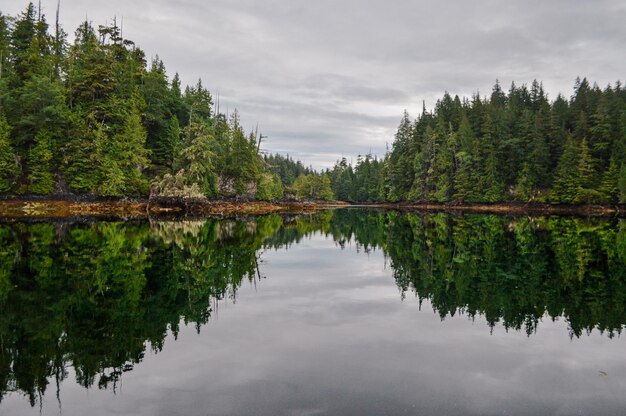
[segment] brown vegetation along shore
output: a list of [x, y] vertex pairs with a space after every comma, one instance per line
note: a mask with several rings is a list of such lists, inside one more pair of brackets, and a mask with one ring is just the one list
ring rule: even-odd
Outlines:
[[117, 218], [126, 219], [162, 216], [222, 216], [263, 215], [273, 213], [307, 213], [319, 210], [343, 207], [355, 207], [458, 213], [484, 213], [504, 215], [564, 215], [606, 217], [626, 217], [626, 205], [564, 205], [503, 203], [499, 204], [467, 204], [405, 203], [353, 204], [336, 201], [279, 201], [269, 202], [261, 201], [215, 200], [172, 198], [144, 199], [38, 199], [8, 199], [0, 200], [0, 219], [52, 219], [75, 218]]
[[274, 202], [254, 201], [219, 200], [186, 199], [178, 198], [160, 198], [151, 200], [141, 199], [99, 200], [46, 200], [42, 199], [22, 200], [0, 200], [0, 219], [23, 219], [27, 218], [42, 219], [80, 218], [84, 217], [99, 218], [142, 218], [152, 216], [224, 216], [261, 215], [273, 213], [303, 213], [347, 205], [341, 202], [307, 201], [278, 201]]

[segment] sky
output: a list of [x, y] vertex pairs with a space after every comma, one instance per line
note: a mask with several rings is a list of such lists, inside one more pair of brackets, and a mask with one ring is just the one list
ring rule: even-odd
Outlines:
[[[199, 77], [220, 103], [221, 112], [238, 110], [245, 129], [252, 130], [256, 125], [267, 138], [262, 148], [273, 153], [289, 154], [318, 169], [332, 166], [342, 155], [355, 161], [357, 155], [370, 153], [382, 156], [392, 140], [405, 108], [412, 116], [420, 113], [424, 102], [430, 110], [445, 91], [461, 97], [477, 93], [488, 95], [497, 78], [506, 90], [513, 80], [518, 85], [538, 79], [553, 100], [559, 92], [569, 98], [577, 75], [603, 86], [625, 78], [626, 58], [626, 2], [619, 0], [553, 0], [549, 1], [455, 0], [442, 1], [408, 0], [168, 0], [61, 0], [60, 19], [65, 30], [71, 34], [82, 20], [88, 19], [96, 26], [112, 20], [114, 16], [123, 21], [123, 35], [144, 50], [148, 58], [159, 54], [171, 77], [178, 71], [184, 84], [194, 84]], [[25, 8], [26, 0], [0, 0], [0, 11], [13, 16]], [[42, 9], [52, 23], [57, 0], [41, 0]]]

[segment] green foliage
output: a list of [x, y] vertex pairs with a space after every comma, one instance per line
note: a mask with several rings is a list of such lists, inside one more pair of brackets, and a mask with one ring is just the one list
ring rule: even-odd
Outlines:
[[305, 168], [302, 162], [293, 160], [289, 155], [285, 156], [278, 154], [264, 155], [264, 161], [268, 170], [277, 174], [280, 178], [283, 186], [292, 186], [298, 176], [311, 173], [312, 169]]
[[106, 143], [104, 126], [95, 120], [92, 115], [83, 118], [78, 114], [72, 114], [71, 119], [72, 131], [71, 129], [72, 140], [69, 140], [64, 149], [64, 153], [68, 155], [64, 160], [63, 168], [63, 172], [71, 190], [81, 193], [92, 193], [96, 191], [99, 182], [98, 171], [99, 162], [96, 146], [97, 143]]
[[[205, 196], [217, 196], [219, 182], [232, 185], [224, 193], [234, 196], [249, 195], [265, 174], [273, 171], [259, 157], [257, 137], [243, 132], [236, 111], [229, 120], [214, 109], [212, 96], [200, 81], [182, 91], [178, 74], [169, 82], [163, 62], [157, 56], [148, 67], [144, 52], [130, 40], [124, 38], [116, 22], [95, 28], [87, 21], [78, 26], [72, 45], [67, 45], [65, 32], [58, 26], [51, 35], [44, 16], [31, 4], [16, 18], [0, 15], [0, 57], [2, 65], [0, 84], [0, 101], [11, 129], [0, 143], [0, 192], [16, 190], [48, 195], [57, 184], [62, 189], [66, 183], [72, 192], [108, 196], [147, 195], [149, 182], [157, 184], [164, 179], [163, 192], [196, 195], [196, 187]], [[19, 160], [27, 160], [26, 175], [19, 175]], [[39, 132], [46, 132], [46, 141], [37, 139]], [[303, 172], [301, 163], [297, 163], [296, 176]], [[52, 178], [60, 178], [56, 185]], [[272, 189], [272, 195], [280, 193]]]
[[263, 172], [262, 161], [258, 154], [257, 149], [258, 144], [254, 135], [246, 136], [240, 124], [238, 113], [235, 111], [231, 116], [226, 130], [221, 138], [221, 156], [218, 165], [217, 172], [223, 185], [220, 191], [225, 194], [243, 195], [252, 196], [254, 186], [259, 182], [261, 173]]
[[296, 198], [306, 200], [331, 200], [335, 198], [331, 186], [330, 177], [326, 174], [319, 174], [311, 173], [311, 174], [299, 176], [294, 183], [293, 187], [296, 193]]
[[[205, 196], [221, 195], [254, 197], [255, 186], [267, 198], [267, 174], [279, 175], [283, 187], [293, 188], [298, 177], [321, 176], [288, 156], [270, 155], [260, 157], [260, 136], [244, 132], [236, 111], [229, 117], [215, 108], [211, 93], [199, 79], [195, 85], [182, 87], [178, 73], [169, 81], [164, 63], [157, 56], [148, 64], [145, 53], [130, 40], [124, 38], [116, 22], [95, 28], [86, 20], [77, 29], [71, 46], [62, 28], [56, 26], [52, 34], [46, 19], [31, 3], [16, 17], [0, 15], [0, 58], [1, 62], [0, 101], [9, 126], [7, 141], [0, 141], [0, 192], [23, 191], [46, 193], [67, 183], [72, 192], [112, 196], [147, 195], [149, 182], [157, 184], [168, 175], [166, 189], [178, 186], [183, 173], [186, 177], [177, 192], [199, 188]], [[354, 166], [341, 159], [327, 174], [334, 196], [342, 200], [372, 202], [413, 200], [462, 203], [466, 202], [541, 201], [548, 195], [552, 203], [604, 203], [617, 201], [621, 192], [620, 169], [626, 161], [626, 91], [619, 82], [602, 90], [585, 79], [577, 79], [572, 97], [568, 101], [560, 95], [550, 103], [540, 82], [534, 80], [530, 86], [513, 84], [506, 93], [497, 81], [489, 97], [462, 98], [445, 93], [430, 112], [425, 107], [414, 120], [404, 111], [392, 146], [382, 160], [369, 154], [358, 158]], [[47, 174], [41, 178], [41, 169], [30, 162], [33, 157], [46, 160], [46, 171], [60, 182], [50, 185]], [[35, 139], [42, 130], [49, 136], [45, 150]], [[302, 189], [313, 186], [299, 182], [301, 195], [313, 196]], [[28, 161], [21, 175], [19, 161]]]
[[10, 191], [19, 173], [19, 166], [17, 162], [17, 157], [14, 152], [10, 140], [10, 132], [11, 130], [4, 116], [0, 113], [0, 193], [2, 193]]
[[215, 155], [212, 150], [214, 138], [203, 124], [193, 122], [186, 128], [185, 135], [185, 141], [183, 142], [179, 157], [175, 165], [176, 170], [184, 170], [186, 180], [186, 184], [191, 186], [195, 184], [206, 197], [211, 196], [215, 194], [215, 186], [216, 181], [214, 171], [213, 162]]
[[384, 159], [386, 199], [390, 201], [415, 200], [442, 202], [503, 202], [515, 199], [521, 201], [543, 201], [549, 193], [551, 203], [573, 203], [610, 202], [615, 200], [616, 169], [623, 163], [626, 157], [623, 114], [626, 92], [619, 83], [601, 90], [584, 79], [576, 82], [575, 93], [569, 103], [560, 94], [553, 103], [549, 102], [540, 83], [534, 80], [530, 88], [513, 84], [506, 95], [497, 82], [489, 100], [476, 96], [469, 100], [452, 99], [447, 93], [436, 104], [433, 112], [423, 111], [413, 124], [405, 111], [391, 150]]
[[145, 194], [147, 187], [147, 182], [142, 174], [143, 169], [149, 164], [148, 154], [145, 148], [146, 133], [142, 126], [138, 112], [134, 109], [124, 116], [125, 120], [121, 131], [110, 136], [103, 134], [97, 135], [96, 150], [100, 163], [99, 168], [100, 186], [99, 193], [108, 196], [116, 196]]
[[626, 163], [623, 163], [620, 170], [619, 175], [618, 182], [619, 198], [619, 202], [622, 203], [626, 203]]
[[49, 133], [41, 130], [35, 138], [35, 143], [30, 153], [28, 161], [28, 169], [29, 173], [28, 178], [29, 183], [28, 188], [28, 193], [41, 194], [51, 194], [54, 189], [54, 180], [51, 171], [52, 152], [51, 147], [51, 141]]
[[255, 195], [256, 199], [269, 201], [274, 200], [280, 199], [284, 196], [284, 191], [282, 183], [280, 177], [275, 174], [265, 173], [262, 174], [257, 187], [257, 191]]
[[553, 202], [562, 203], [576, 203], [580, 179], [578, 175], [578, 163], [579, 157], [578, 152], [579, 150], [574, 139], [570, 136], [567, 140], [556, 171], [555, 181], [551, 198]]

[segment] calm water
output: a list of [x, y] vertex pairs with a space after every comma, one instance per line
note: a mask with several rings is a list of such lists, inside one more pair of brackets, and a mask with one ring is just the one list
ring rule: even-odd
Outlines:
[[572, 414], [617, 415], [626, 413], [626, 342], [620, 334], [626, 322], [626, 222], [619, 220], [587, 220], [568, 218], [511, 218], [475, 215], [457, 216], [350, 210], [298, 217], [271, 216], [241, 221], [207, 221], [70, 224], [66, 223], [0, 224], [0, 415], [285, 415]]

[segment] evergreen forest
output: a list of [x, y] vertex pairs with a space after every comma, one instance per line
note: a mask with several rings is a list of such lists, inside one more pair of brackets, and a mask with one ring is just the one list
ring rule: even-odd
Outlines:
[[237, 112], [223, 114], [202, 81], [183, 87], [178, 73], [170, 78], [158, 55], [149, 62], [145, 53], [133, 41], [126, 39], [116, 21], [95, 27], [87, 20], [76, 29], [72, 43], [59, 23], [58, 10], [54, 25], [31, 3], [17, 16], [0, 15], [0, 195], [85, 195], [109, 197], [146, 196], [212, 198], [227, 196], [271, 200], [287, 198], [377, 202], [407, 201], [453, 203], [535, 202], [562, 204], [601, 203], [626, 203], [626, 91], [619, 81], [603, 89], [584, 78], [575, 80], [573, 96], [549, 99], [540, 82], [518, 86], [512, 84], [506, 93], [497, 81], [488, 98], [477, 93], [467, 99], [445, 93], [430, 112], [425, 107], [413, 121], [405, 110], [391, 148], [382, 156], [360, 155], [353, 167], [344, 157], [331, 169], [318, 172], [287, 156], [261, 153], [259, 132], [245, 132]]
[[236, 110], [231, 114], [222, 114], [210, 93], [200, 79], [195, 85], [183, 87], [178, 74], [169, 79], [163, 62], [157, 57], [148, 62], [145, 52], [123, 35], [116, 21], [95, 27], [87, 20], [78, 27], [72, 43], [58, 21], [51, 25], [41, 11], [31, 3], [16, 17], [0, 14], [0, 194], [19, 195], [83, 194], [110, 197], [155, 195], [159, 196], [202, 197], [235, 196], [270, 200], [283, 198], [284, 187], [291, 187], [299, 176], [312, 175], [313, 171], [287, 156], [260, 154], [260, 137], [257, 132], [245, 133]]
[[565, 204], [626, 202], [626, 91], [619, 81], [603, 89], [585, 79], [577, 79], [570, 100], [559, 94], [553, 102], [549, 100], [541, 83], [535, 80], [530, 86], [512, 84], [507, 94], [496, 81], [489, 98], [476, 94], [469, 99], [444, 94], [432, 111], [423, 110], [413, 122], [405, 110], [390, 150], [382, 160], [370, 155], [359, 157], [354, 167], [342, 158], [329, 173], [333, 189], [338, 199], [352, 201], [423, 201], [447, 203], [535, 202]]

